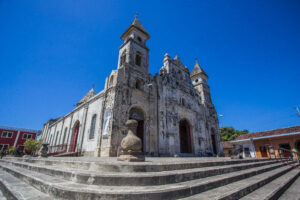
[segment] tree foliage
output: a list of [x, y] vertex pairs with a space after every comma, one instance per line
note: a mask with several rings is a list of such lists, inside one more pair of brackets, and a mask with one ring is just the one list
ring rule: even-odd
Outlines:
[[31, 139], [27, 139], [24, 143], [25, 149], [31, 152], [33, 152], [37, 151], [40, 147], [40, 142], [41, 144], [40, 140]]
[[12, 146], [8, 149], [8, 153], [11, 155], [14, 154], [14, 153], [16, 149], [14, 146]]
[[232, 127], [221, 127], [220, 132], [221, 130], [221, 140], [224, 141], [229, 141], [233, 140], [239, 136], [243, 134], [245, 134], [249, 132], [249, 131], [245, 129], [246, 130], [239, 131], [241, 130], [236, 130]]

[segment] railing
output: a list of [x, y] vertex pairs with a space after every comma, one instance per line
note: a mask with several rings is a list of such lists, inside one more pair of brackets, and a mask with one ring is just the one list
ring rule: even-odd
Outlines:
[[48, 155], [55, 155], [67, 152], [77, 152], [76, 147], [76, 145], [72, 145], [62, 144], [61, 145], [57, 145], [51, 146], [48, 147]]
[[291, 166], [294, 168], [297, 168], [300, 164], [300, 153], [287, 149], [280, 147], [277, 150], [278, 156], [277, 158], [276, 153], [273, 148], [274, 147], [268, 146], [269, 154], [269, 158], [271, 159], [275, 159], [280, 161], [281, 162]]

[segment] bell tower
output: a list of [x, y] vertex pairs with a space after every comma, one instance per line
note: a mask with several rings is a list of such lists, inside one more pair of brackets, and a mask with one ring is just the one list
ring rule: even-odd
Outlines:
[[124, 42], [120, 48], [119, 51], [119, 57], [118, 68], [121, 68], [127, 65], [137, 70], [146, 74], [148, 74], [149, 70], [149, 50], [147, 46], [146, 47], [146, 42], [150, 37], [150, 36], [145, 29], [141, 23], [136, 15], [134, 20], [122, 35], [121, 38]]
[[190, 77], [192, 81], [192, 83], [194, 87], [197, 91], [201, 98], [202, 105], [203, 104], [212, 104], [211, 99], [210, 91], [209, 86], [208, 86], [206, 81], [208, 78], [208, 76], [201, 67], [198, 63], [197, 59], [193, 69]]

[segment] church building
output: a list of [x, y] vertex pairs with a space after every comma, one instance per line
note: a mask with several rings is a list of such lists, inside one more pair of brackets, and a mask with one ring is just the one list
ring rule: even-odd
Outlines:
[[217, 114], [211, 99], [210, 90], [207, 82], [208, 76], [203, 70], [197, 61], [191, 73], [178, 57], [172, 58], [166, 53], [163, 58], [163, 64], [159, 73], [154, 76], [149, 73], [149, 50], [146, 43], [150, 36], [136, 16], [134, 20], [121, 36], [123, 43], [119, 49], [118, 67], [105, 79], [105, 88], [98, 94], [92, 89], [77, 103], [77, 107], [69, 113], [62, 117], [50, 120], [44, 124], [42, 136], [43, 142], [49, 143], [49, 151], [53, 154], [72, 152], [85, 156], [117, 156], [121, 140], [128, 133], [125, 124], [128, 119], [134, 119], [138, 120], [137, 135], [142, 141], [142, 150], [145, 155], [154, 156], [197, 156], [202, 154], [206, 149], [210, 149], [215, 155], [223, 151], [220, 142], [220, 134]]

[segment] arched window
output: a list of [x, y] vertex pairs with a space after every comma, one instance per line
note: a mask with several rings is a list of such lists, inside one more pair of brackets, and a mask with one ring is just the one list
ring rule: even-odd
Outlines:
[[137, 50], [135, 59], [135, 63], [137, 66], [141, 66], [141, 59], [142, 57], [140, 52], [138, 51]]
[[64, 144], [66, 135], [67, 133], [67, 128], [68, 130], [67, 126], [64, 131], [64, 133], [63, 138], [61, 143]]
[[54, 145], [57, 145], [57, 140], [59, 136], [59, 131], [57, 131]]
[[49, 142], [48, 142], [50, 145], [51, 147], [52, 143], [52, 133], [49, 138]]
[[123, 65], [126, 61], [126, 51], [124, 51], [121, 56], [120, 66], [121, 65]]
[[94, 139], [95, 127], [96, 123], [96, 119], [97, 115], [95, 114], [94, 114], [91, 121], [90, 130], [89, 139]]

